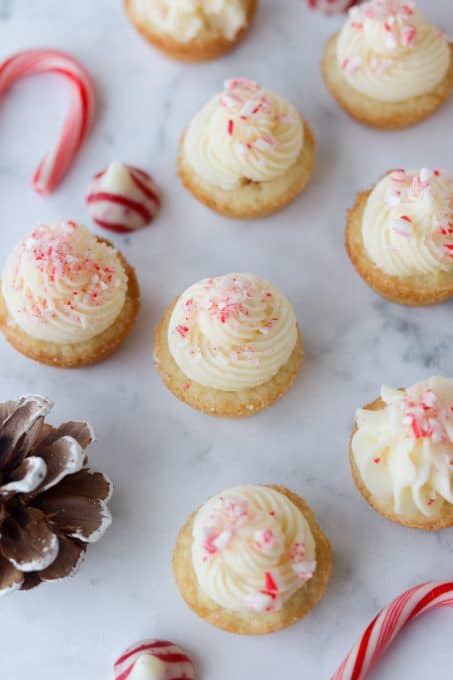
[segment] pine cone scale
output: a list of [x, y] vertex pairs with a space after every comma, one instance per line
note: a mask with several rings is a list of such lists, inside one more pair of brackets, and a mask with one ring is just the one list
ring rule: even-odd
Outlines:
[[6, 559], [0, 556], [0, 593], [5, 594], [18, 589], [22, 586], [24, 579], [23, 573], [18, 570]]
[[57, 558], [49, 567], [40, 573], [40, 580], [46, 581], [60, 580], [74, 575], [78, 570], [85, 556], [86, 550], [86, 546], [73, 540], [69, 540], [64, 537], [59, 537], [59, 552]]
[[17, 511], [14, 516], [10, 516], [4, 520], [1, 529], [0, 548], [3, 555], [17, 569], [24, 572], [40, 571], [47, 568], [56, 558], [58, 554], [58, 537], [48, 526], [44, 513], [36, 508], [25, 507]]
[[9, 482], [0, 487], [0, 495], [6, 497], [14, 495], [18, 493], [30, 493], [40, 486], [47, 474], [47, 467], [45, 461], [41, 458], [33, 456], [29, 456], [11, 473]]
[[2, 424], [0, 435], [0, 468], [3, 472], [19, 465], [25, 458], [34, 442], [39, 431], [44, 417], [49, 412], [51, 405], [49, 401], [43, 398], [30, 396], [21, 399], [18, 403], [16, 408], [12, 410]]
[[111, 515], [104, 501], [92, 499], [80, 496], [66, 496], [62, 498], [50, 497], [40, 499], [40, 507], [51, 519], [52, 527], [57, 532], [88, 543], [96, 542], [103, 534], [111, 523]]
[[37, 495], [59, 484], [66, 476], [71, 475], [81, 470], [86, 461], [86, 456], [84, 451], [77, 441], [73, 438], [65, 435], [59, 439], [57, 439], [47, 446], [39, 449], [39, 455], [46, 465], [47, 473], [40, 486], [35, 490], [33, 495]]

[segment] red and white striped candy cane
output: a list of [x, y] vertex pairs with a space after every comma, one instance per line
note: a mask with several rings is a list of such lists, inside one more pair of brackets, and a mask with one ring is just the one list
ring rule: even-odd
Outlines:
[[430, 582], [412, 588], [398, 597], [386, 608], [381, 611], [369, 625], [358, 644], [353, 648], [331, 680], [361, 680], [366, 677], [368, 673], [404, 627], [421, 614], [442, 607], [453, 607], [453, 582]]
[[69, 111], [56, 145], [45, 157], [41, 162], [33, 177], [33, 185], [36, 191], [42, 194], [50, 193], [55, 189], [68, 169], [86, 137], [91, 125], [94, 116], [95, 106], [95, 95], [93, 82], [89, 74], [80, 63], [68, 55], [58, 51], [43, 49], [33, 49], [17, 53], [0, 64], [0, 96], [6, 93], [15, 82], [23, 77], [41, 73], [56, 73], [64, 77], [72, 87], [72, 98]]
[[195, 674], [192, 662], [185, 652], [171, 642], [159, 640], [145, 640], [129, 648], [114, 664], [115, 680], [194, 680]]

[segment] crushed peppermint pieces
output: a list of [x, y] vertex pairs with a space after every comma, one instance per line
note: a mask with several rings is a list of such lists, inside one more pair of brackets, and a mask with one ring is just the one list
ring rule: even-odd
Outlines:
[[[111, 248], [105, 247], [104, 251], [100, 251], [96, 239], [84, 228], [72, 221], [68, 221], [50, 225], [40, 225], [18, 246], [18, 260], [12, 283], [13, 287], [24, 295], [24, 308], [18, 311], [31, 315], [38, 322], [56, 318], [63, 313], [74, 323], [86, 330], [89, 319], [84, 311], [102, 307], [125, 281], [125, 273], [117, 261], [116, 255]], [[24, 260], [30, 262], [35, 270], [39, 273], [42, 289], [38, 296], [28, 287], [22, 272], [22, 264]]]

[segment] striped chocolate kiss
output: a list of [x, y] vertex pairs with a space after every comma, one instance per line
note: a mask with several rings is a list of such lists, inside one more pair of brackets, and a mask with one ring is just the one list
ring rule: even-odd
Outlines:
[[114, 664], [115, 680], [195, 680], [195, 674], [193, 665], [189, 657], [178, 647], [171, 642], [158, 640], [145, 640], [127, 649], [124, 653]]
[[159, 211], [161, 202], [156, 184], [149, 174], [135, 167], [114, 161], [106, 169], [96, 174], [91, 183], [88, 191], [87, 200], [88, 210], [91, 217], [98, 226], [117, 233], [129, 233], [146, 227], [153, 221]]

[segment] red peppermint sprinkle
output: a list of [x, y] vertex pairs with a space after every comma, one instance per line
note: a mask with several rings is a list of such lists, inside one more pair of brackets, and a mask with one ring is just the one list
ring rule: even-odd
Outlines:
[[182, 338], [185, 338], [189, 332], [190, 330], [188, 326], [182, 325], [178, 325], [175, 330]]

